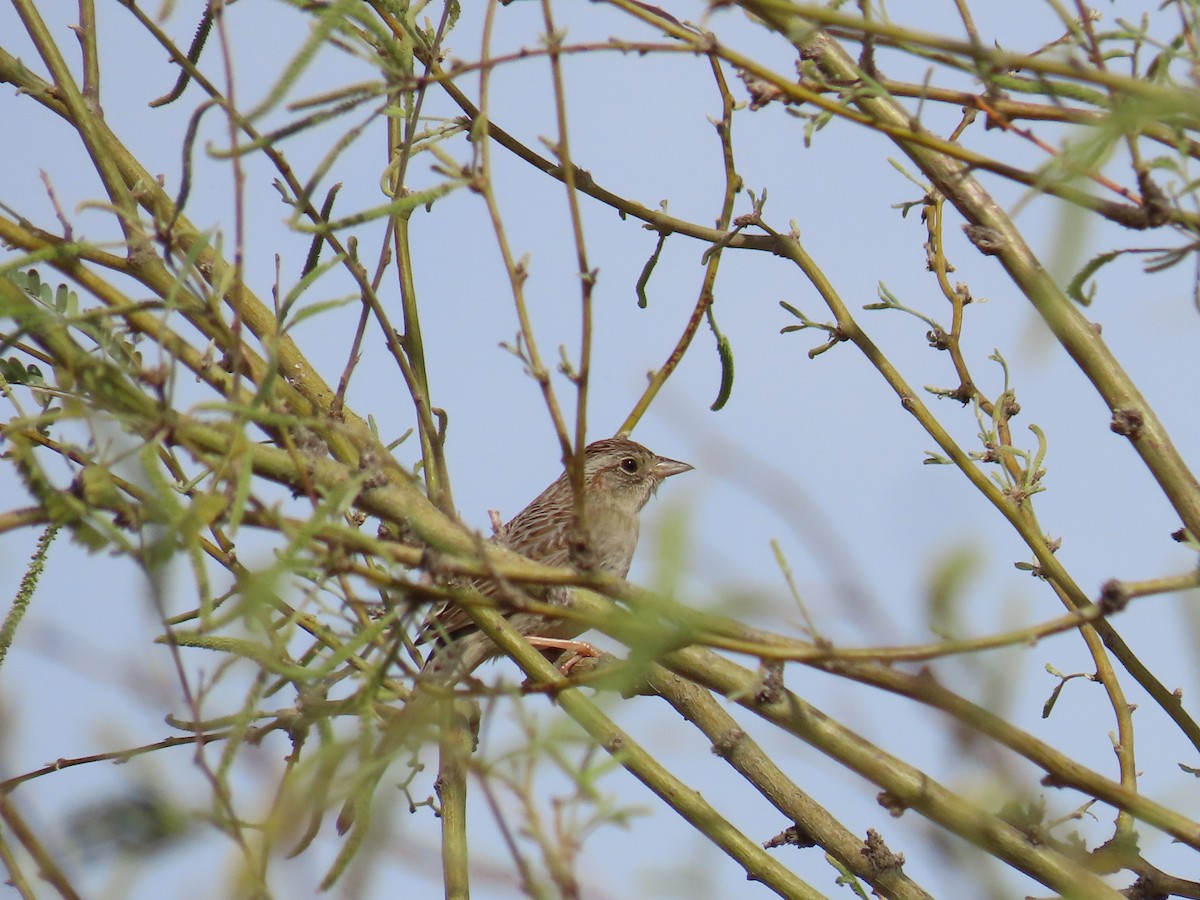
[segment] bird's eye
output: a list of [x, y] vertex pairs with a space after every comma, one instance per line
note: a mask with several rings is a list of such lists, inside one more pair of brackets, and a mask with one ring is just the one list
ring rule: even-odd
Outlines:
[[639, 468], [639, 463], [634, 457], [627, 457], [622, 459], [620, 465], [624, 471], [630, 474], [634, 474], [638, 472]]

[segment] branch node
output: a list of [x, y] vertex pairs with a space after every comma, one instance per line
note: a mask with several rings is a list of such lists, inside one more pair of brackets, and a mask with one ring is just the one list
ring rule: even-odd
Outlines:
[[778, 847], [791, 845], [801, 849], [814, 847], [818, 844], [807, 831], [798, 825], [792, 825], [779, 834], [763, 843], [763, 849], [773, 849]]
[[859, 851], [873, 870], [879, 872], [901, 869], [905, 861], [904, 855], [893, 853], [887, 846], [880, 834], [873, 829], [868, 829], [865, 846]]
[[880, 792], [876, 798], [877, 802], [888, 811], [893, 818], [899, 818], [908, 809], [908, 804], [897, 795], [889, 791], [885, 790]]
[[1144, 421], [1144, 417], [1140, 410], [1130, 407], [1120, 407], [1113, 410], [1113, 416], [1110, 428], [1113, 432], [1127, 437], [1132, 441], [1136, 442], [1140, 437]]
[[1116, 579], [1110, 579], [1102, 585], [1097, 605], [1105, 617], [1124, 610], [1130, 601], [1131, 597], [1123, 584]]
[[965, 225], [964, 230], [967, 237], [983, 255], [988, 256], [998, 255], [1004, 247], [1006, 242], [1000, 232], [990, 227], [978, 225]]

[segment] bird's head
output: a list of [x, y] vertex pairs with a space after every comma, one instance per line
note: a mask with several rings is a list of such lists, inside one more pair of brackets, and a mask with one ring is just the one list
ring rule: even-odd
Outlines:
[[665, 478], [691, 470], [692, 465], [657, 455], [645, 447], [626, 438], [619, 437], [596, 441], [585, 448], [584, 481], [590, 500], [613, 504], [636, 516]]

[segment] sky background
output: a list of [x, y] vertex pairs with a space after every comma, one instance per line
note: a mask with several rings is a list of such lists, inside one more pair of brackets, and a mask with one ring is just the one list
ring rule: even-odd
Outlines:
[[[725, 409], [711, 413], [721, 370], [706, 326], [633, 437], [697, 470], [666, 484], [647, 510], [632, 581], [674, 588], [680, 600], [799, 637], [801, 618], [777, 568], [770, 541], [778, 540], [819, 630], [840, 647], [928, 642], [930, 582], [959, 553], [972, 560], [958, 610], [963, 634], [982, 634], [1047, 620], [1062, 611], [1049, 589], [1012, 566], [1030, 553], [955, 468], [921, 464], [933, 444], [856, 349], [845, 344], [810, 361], [815, 333], [778, 334], [795, 321], [778, 306], [783, 299], [821, 322], [829, 318], [815, 290], [785, 261], [750, 251], [725, 253], [715, 291], [715, 313], [737, 360], [733, 392]], [[946, 253], [980, 304], [970, 306], [963, 346], [976, 381], [993, 398], [1004, 384], [988, 353], [1001, 349], [1022, 409], [1013, 426], [1018, 444], [1033, 449], [1032, 422], [1047, 433], [1046, 481], [1035, 508], [1075, 580], [1094, 593], [1107, 578], [1139, 579], [1188, 570], [1196, 559], [1168, 536], [1180, 525], [1126, 440], [1109, 431], [1109, 411], [998, 267], [969, 245], [949, 212]], [[151, 742], [167, 736], [163, 713], [185, 711], [167, 654], [150, 643], [157, 631], [143, 578], [129, 563], [59, 542], [0, 680], [0, 778], [65, 758]], [[481, 198], [461, 189], [412, 219], [415, 270], [434, 402], [449, 413], [447, 452], [456, 504], [465, 522], [486, 532], [490, 508], [509, 519], [558, 474], [560, 453], [538, 388], [501, 344], [517, 334], [514, 308]], [[895, 207], [922, 193], [888, 162], [902, 155], [883, 138], [835, 121], [805, 147], [802, 122], [777, 105], [735, 113], [733, 139], [739, 174], [754, 193], [769, 192], [764, 217], [779, 231], [791, 223], [853, 311], [876, 300], [880, 282], [910, 306], [947, 324], [950, 313], [925, 265], [923, 224]], [[709, 226], [719, 212], [723, 186], [720, 146], [710, 119], [721, 109], [707, 61], [682, 54], [621, 55], [608, 51], [564, 59], [573, 158], [605, 189]], [[672, 348], [701, 287], [703, 243], [672, 235], [649, 284], [649, 308], [639, 310], [633, 289], [656, 235], [582, 197], [590, 264], [598, 269], [589, 437], [612, 434]], [[1189, 263], [1149, 278], [1129, 259], [1109, 266], [1090, 315], [1189, 461], [1200, 447], [1194, 400], [1200, 334]], [[603, 827], [588, 838], [577, 869], [587, 897], [761, 897], [768, 895], [618, 768], [600, 781], [620, 805], [639, 809], [628, 828]], [[792, 665], [787, 686], [862, 735], [992, 809], [1011, 796], [1037, 797], [1039, 772], [913, 704]], [[1039, 714], [1056, 680], [1042, 669], [1092, 671], [1078, 635], [1064, 634], [1024, 651], [1005, 650], [935, 666], [945, 683], [1111, 778], [1118, 774], [1108, 735], [1116, 726], [1099, 685], [1073, 680], [1049, 720]], [[579, 291], [564, 189], [499, 148], [493, 149], [498, 197], [515, 255], [529, 257], [526, 293], [544, 358], [554, 360], [561, 343], [577, 358]], [[956, 838], [943, 842], [911, 812], [895, 823], [875, 801], [876, 789], [805, 745], [734, 712], [788, 774], [858, 834], [875, 827], [908, 861], [905, 871], [936, 896], [965, 896], [979, 881]], [[193, 86], [176, 104], [151, 111], [146, 103], [170, 89], [176, 71], [123, 8], [99, 3], [105, 120], [149, 170], [178, 186], [180, 137], [202, 94]], [[15, 123], [0, 176], [0, 201], [50, 231], [57, 226], [39, 171], [45, 170], [78, 232], [97, 241], [116, 237], [106, 211], [81, 205], [104, 196], [67, 126], [6, 86], [0, 89], [0, 121]], [[36, 781], [13, 795], [49, 842], [66, 841], [70, 814], [148, 784], [186, 809], [203, 810], [206, 789], [185, 748], [147, 756], [128, 766], [87, 765]], [[201, 826], [186, 841], [147, 859], [70, 851], [69, 871], [86, 897], [232, 896], [233, 849]], [[654, 699], [605, 700], [614, 718], [756, 841], [765, 841], [790, 824], [725, 770], [703, 737]], [[984, 175], [1047, 267], [1064, 283], [1097, 250], [1169, 243], [1168, 235], [1123, 233]], [[308, 20], [284, 4], [240, 2], [229, 9], [237, 99], [244, 109], [257, 103], [308, 35]], [[378, 855], [338, 887], [343, 896], [440, 896], [437, 825], [427, 809], [412, 817], [399, 810]], [[1196, 695], [1194, 596], [1141, 599], [1114, 624], [1165, 685]], [[261, 298], [269, 296], [278, 254], [285, 284], [297, 277], [310, 241], [290, 231], [266, 160], [246, 158], [246, 280]], [[1126, 676], [1137, 728], [1142, 791], [1187, 815], [1199, 815], [1191, 749]], [[497, 67], [492, 82], [492, 119], [536, 150], [557, 130], [545, 59]], [[858, 320], [913, 386], [954, 386], [950, 358], [927, 347], [925, 323], [897, 312], [857, 312]], [[348, 402], [393, 439], [414, 423], [410, 401], [378, 335], [369, 336]], [[226, 126], [210, 111], [201, 127], [195, 162], [206, 186], [188, 201], [191, 221], [230, 240], [233, 204], [228, 164], [206, 158], [203, 147], [228, 145]], [[1046, 4], [1025, 2], [974, 9], [984, 42], [1027, 51], [1062, 34]], [[379, 205], [384, 130], [377, 120], [335, 166], [341, 212]], [[330, 384], [342, 371], [358, 311], [352, 305], [301, 324], [295, 338]], [[476, 897], [516, 897], [509, 861], [477, 791], [472, 810]], [[567, 43], [661, 37], [602, 4], [557, 4]], [[701, 20], [729, 43], [782, 72], [793, 71], [793, 51], [732, 10]], [[287, 94], [293, 100], [373, 77], [368, 63], [326, 48]], [[338, 848], [329, 822], [313, 852], [275, 866], [276, 896], [307, 896]], [[497, 10], [494, 55], [540, 45], [541, 4], [523, 1]], [[266, 805], [286, 746], [280, 738], [247, 753], [235, 782]], [[1043, 163], [1044, 153], [977, 121], [968, 143], [1028, 168]], [[952, 2], [891, 8], [898, 21], [961, 37]], [[782, 849], [778, 856], [819, 891], [839, 893], [821, 851]], [[343, 124], [283, 144], [296, 171], [311, 171]], [[30, 531], [0, 536], [0, 567], [15, 587], [37, 535]], [[927, 400], [962, 446], [979, 449], [972, 409]], [[0, 8], [0, 45], [44, 73], [12, 9]], [[478, 58], [481, 21], [470, 9], [448, 41], [448, 58]], [[1142, 847], [1160, 867], [1186, 877], [1183, 852], [1155, 834]], [[66, 5], [42, 4], [53, 34], [73, 54]], [[659, 551], [664, 533], [682, 533], [685, 565], [672, 571]], [[1105, 23], [1153, 12], [1154, 3], [1101, 4]], [[483, 737], [490, 751], [522, 738], [500, 715]], [[957, 111], [926, 106], [923, 123], [944, 135], [958, 123]], [[185, 45], [196, 21], [182, 6], [163, 25]], [[1038, 893], [1036, 884], [1006, 873], [995, 896]], [[174, 572], [178, 610], [197, 601], [183, 564]], [[891, 75], [922, 81], [925, 65], [888, 56]], [[426, 154], [411, 165], [410, 188], [438, 182]], [[28, 503], [10, 472], [0, 470], [6, 509]], [[311, 303], [352, 292], [335, 273], [310, 296]], [[563, 713], [533, 701], [540, 728], [565, 728]], [[1055, 815], [1070, 812], [1081, 800], [1063, 791], [1044, 795]], [[1082, 826], [1095, 844], [1110, 834], [1110, 811]], [[700, 19], [701, 3], [663, 3], [678, 18]], [[456, 108], [432, 91], [426, 113], [453, 118]], [[356, 231], [373, 261], [381, 228]], [[207, 71], [221, 75], [216, 37], [206, 50]], [[444, 147], [461, 162], [470, 155], [462, 137]], [[566, 789], [562, 778], [546, 777], [546, 795]], [[399, 303], [394, 278], [387, 278], [384, 299]], [[411, 441], [396, 451], [406, 465], [415, 459]], [[573, 394], [559, 378], [559, 397], [569, 411]], [[747, 92], [727, 69], [736, 99]], [[215, 663], [195, 655], [195, 672]], [[460, 82], [475, 97], [478, 78]], [[734, 214], [751, 209], [743, 192]]]

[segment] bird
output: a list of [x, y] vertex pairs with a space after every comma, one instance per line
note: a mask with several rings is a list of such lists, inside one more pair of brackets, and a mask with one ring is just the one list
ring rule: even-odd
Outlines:
[[[628, 438], [618, 437], [594, 441], [584, 450], [585, 535], [576, 532], [574, 495], [567, 470], [510, 521], [501, 527], [492, 541], [530, 560], [554, 567], [570, 567], [581, 546], [593, 569], [622, 578], [628, 574], [639, 536], [639, 514], [665, 478], [694, 469], [690, 464], [660, 456]], [[462, 607], [448, 600], [428, 617], [417, 634], [416, 643], [432, 643], [434, 647], [422, 670], [427, 673], [454, 668], [461, 678], [500, 651], [476, 626]], [[515, 629], [536, 645], [555, 647], [578, 636], [584, 629], [568, 617], [550, 617], [528, 612], [510, 612], [507, 617]], [[495, 584], [483, 579], [472, 584], [486, 596], [495, 595]], [[548, 600], [566, 605], [570, 592], [557, 589], [549, 592]]]
[[[658, 455], [623, 435], [587, 444], [583, 454], [584, 528], [577, 528], [575, 498], [568, 470], [564, 472], [520, 512], [499, 529], [491, 541], [530, 560], [552, 567], [570, 567], [583, 558], [592, 569], [624, 578], [629, 572], [639, 536], [639, 514], [665, 478], [692, 470], [693, 465]], [[450, 687], [502, 652], [459, 605], [448, 600], [430, 614], [417, 632], [416, 644], [428, 643], [432, 647], [417, 678], [418, 689], [386, 730], [374, 755], [369, 787], [355, 791], [338, 816], [337, 829], [342, 835], [352, 826], [396, 748], [403, 743], [418, 715], [417, 710], [428, 705], [430, 694], [419, 691], [421, 684]], [[509, 609], [504, 618], [532, 644], [545, 648], [573, 649], [581, 645], [574, 641], [587, 627], [573, 618]], [[470, 583], [485, 596], [501, 601], [495, 581], [476, 579]], [[569, 607], [570, 588], [554, 588], [547, 592], [547, 602]]]

